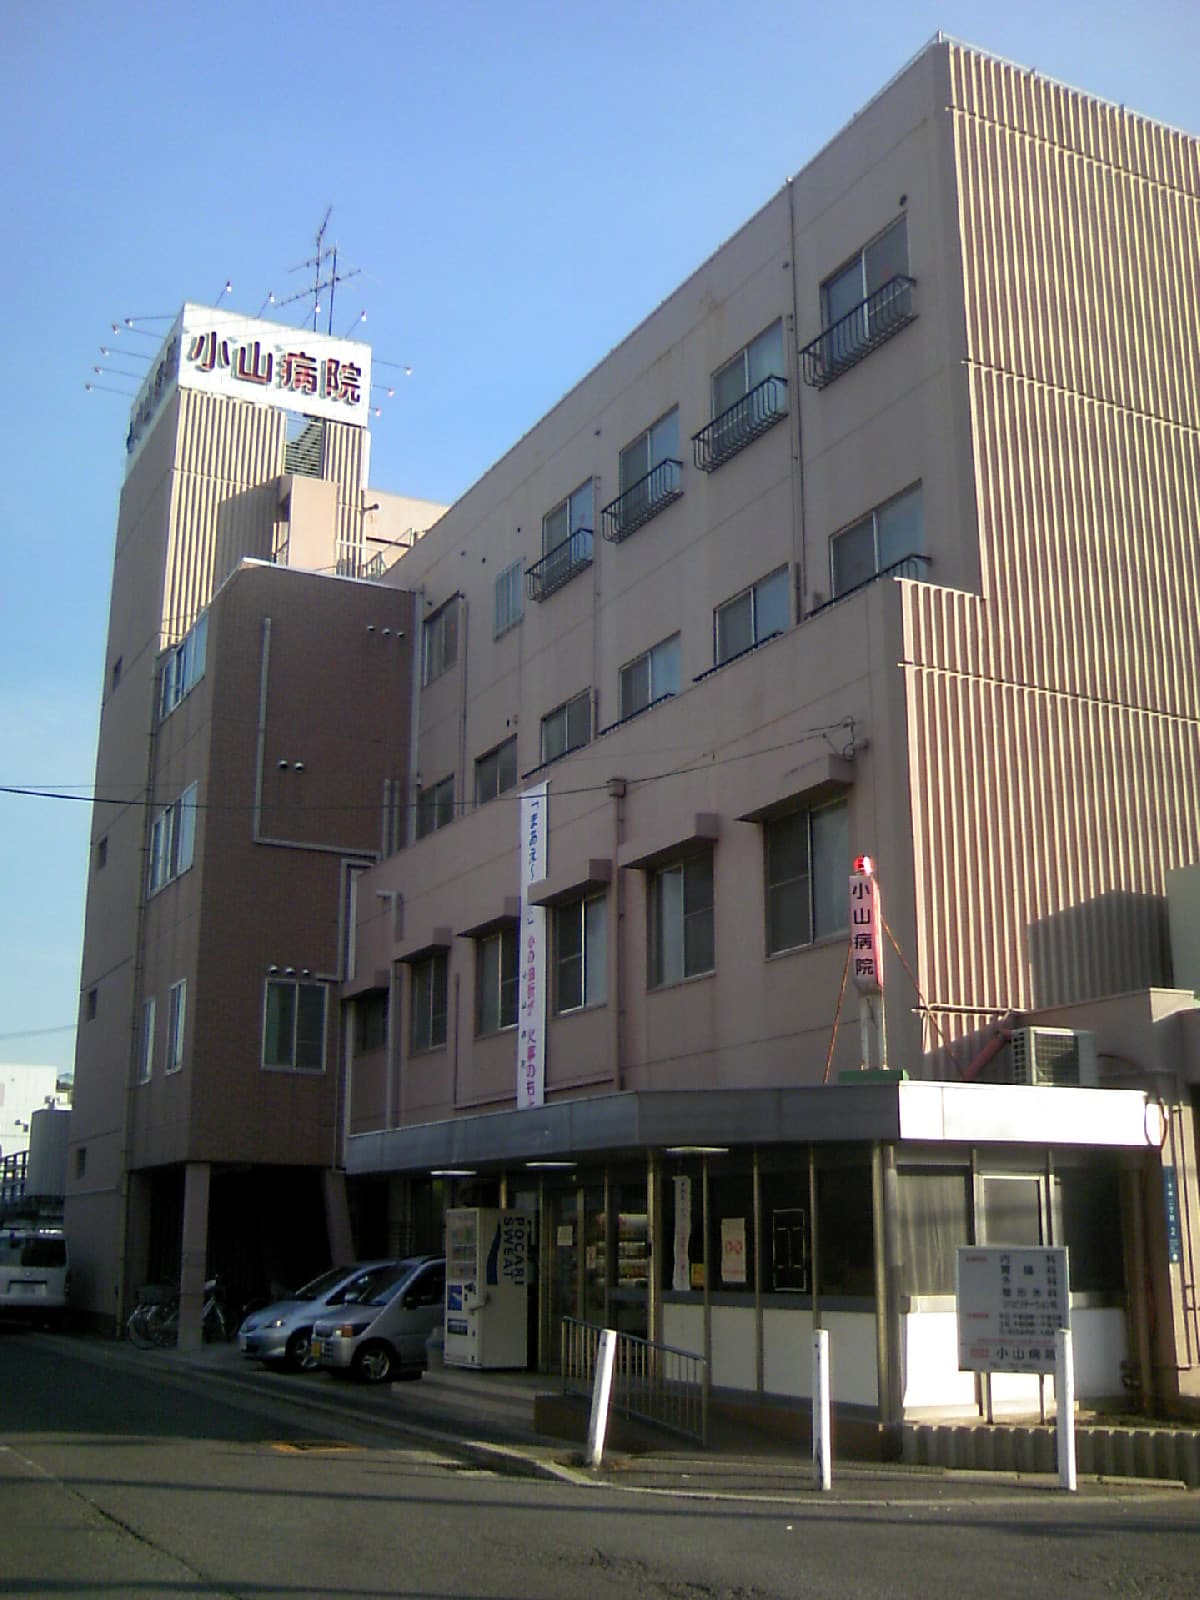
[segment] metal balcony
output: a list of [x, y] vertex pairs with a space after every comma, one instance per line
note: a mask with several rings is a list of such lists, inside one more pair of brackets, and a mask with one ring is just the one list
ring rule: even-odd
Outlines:
[[602, 510], [602, 536], [609, 542], [620, 542], [635, 531], [682, 495], [681, 481], [682, 461], [666, 458]]
[[787, 380], [781, 377], [768, 376], [692, 437], [694, 461], [698, 470], [713, 472], [787, 415]]
[[800, 353], [802, 375], [806, 384], [820, 390], [855, 365], [916, 317], [912, 292], [917, 280], [898, 274], [827, 328]]
[[577, 529], [565, 540], [553, 548], [539, 561], [526, 571], [527, 593], [532, 601], [542, 601], [592, 564], [593, 534], [592, 529]]
[[857, 583], [843, 590], [806, 613], [805, 620], [826, 610], [884, 578], [921, 580], [931, 565], [931, 558], [923, 553], [910, 552]]

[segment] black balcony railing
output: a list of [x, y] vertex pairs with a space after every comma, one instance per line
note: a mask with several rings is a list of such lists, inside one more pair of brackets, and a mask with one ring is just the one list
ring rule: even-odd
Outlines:
[[912, 293], [916, 279], [898, 274], [828, 327], [800, 353], [803, 378], [808, 385], [820, 389], [848, 370], [915, 318]]
[[593, 534], [592, 529], [577, 529], [565, 540], [553, 548], [539, 561], [526, 571], [527, 591], [531, 601], [542, 601], [592, 564]]
[[692, 437], [695, 466], [700, 470], [711, 473], [787, 415], [787, 380], [781, 377], [768, 376]]
[[666, 458], [602, 510], [604, 538], [610, 542], [622, 541], [682, 495], [681, 481], [682, 461]]
[[911, 552], [880, 569], [858, 583], [840, 591], [829, 600], [815, 607], [806, 614], [806, 620], [884, 578], [903, 579], [921, 579], [931, 563], [931, 558], [921, 553]]

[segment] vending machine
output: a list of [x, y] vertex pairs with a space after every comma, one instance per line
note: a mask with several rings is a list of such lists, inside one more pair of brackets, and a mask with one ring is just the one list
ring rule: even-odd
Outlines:
[[444, 1361], [449, 1366], [488, 1368], [524, 1368], [527, 1363], [527, 1305], [533, 1255], [534, 1220], [528, 1213], [480, 1208], [456, 1208], [446, 1212], [446, 1295]]

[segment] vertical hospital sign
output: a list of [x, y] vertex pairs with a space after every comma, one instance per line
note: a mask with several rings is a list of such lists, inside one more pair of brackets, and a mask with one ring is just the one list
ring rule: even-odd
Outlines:
[[849, 881], [851, 974], [859, 992], [868, 995], [881, 993], [883, 985], [882, 974], [881, 919], [878, 889], [874, 873], [874, 864], [869, 856], [860, 856], [855, 862]]
[[518, 957], [519, 987], [517, 1089], [517, 1109], [529, 1109], [544, 1104], [545, 1066], [546, 957], [546, 913], [544, 907], [530, 902], [530, 886], [547, 876], [547, 815], [548, 785], [545, 781], [520, 795], [520, 854], [521, 888]]

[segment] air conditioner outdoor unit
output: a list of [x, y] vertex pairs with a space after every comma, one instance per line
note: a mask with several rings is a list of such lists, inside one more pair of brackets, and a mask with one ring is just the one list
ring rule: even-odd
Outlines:
[[1096, 1088], [1099, 1082], [1095, 1036], [1091, 1032], [1043, 1026], [1028, 1026], [1014, 1031], [1009, 1052], [1009, 1071], [1004, 1081], [1021, 1085]]

